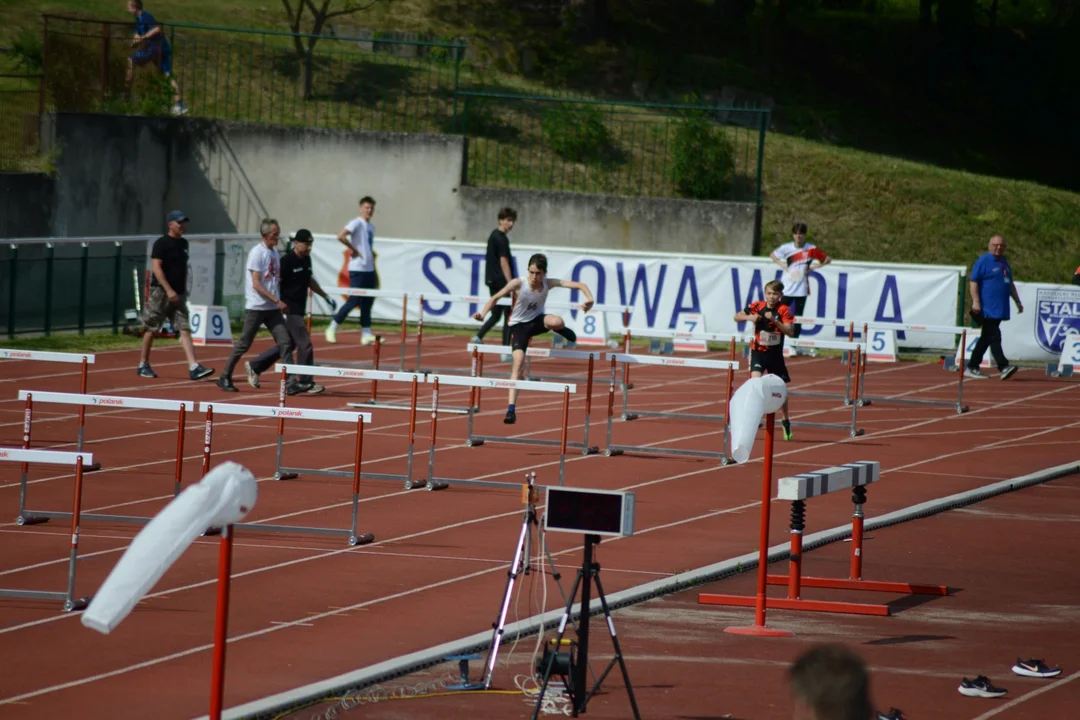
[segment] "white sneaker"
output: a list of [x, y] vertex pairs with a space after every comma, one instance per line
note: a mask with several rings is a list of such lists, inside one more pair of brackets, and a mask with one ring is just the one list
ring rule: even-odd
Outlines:
[[376, 340], [376, 336], [372, 334], [362, 334], [361, 344], [365, 346], [375, 344]]
[[254, 388], [260, 388], [259, 374], [254, 371], [250, 362], [245, 362], [245, 369], [249, 385]]
[[332, 344], [336, 344], [336, 327], [332, 326], [328, 326], [325, 332], [325, 338], [328, 343]]

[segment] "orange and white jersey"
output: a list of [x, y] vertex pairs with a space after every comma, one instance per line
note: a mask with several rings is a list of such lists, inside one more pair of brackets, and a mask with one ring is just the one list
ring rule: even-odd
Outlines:
[[773, 253], [774, 258], [787, 261], [788, 269], [783, 276], [784, 289], [783, 294], [787, 297], [806, 297], [808, 293], [808, 283], [807, 279], [811, 266], [814, 261], [821, 263], [827, 259], [827, 255], [811, 243], [807, 242], [801, 248], [796, 246], [794, 242], [789, 242], [777, 248]]

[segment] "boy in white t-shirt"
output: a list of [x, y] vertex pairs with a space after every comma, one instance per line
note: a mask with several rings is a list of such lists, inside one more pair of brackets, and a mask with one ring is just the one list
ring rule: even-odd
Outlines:
[[[808, 278], [813, 271], [830, 263], [831, 258], [811, 243], [807, 242], [807, 225], [803, 223], [795, 223], [792, 228], [793, 240], [778, 247], [770, 256], [774, 263], [784, 270], [782, 278], [784, 289], [780, 303], [789, 307], [796, 317], [801, 317], [804, 312], [809, 290]], [[794, 338], [798, 338], [801, 331], [801, 325], [796, 324]]]
[[[359, 201], [359, 216], [350, 221], [338, 234], [338, 240], [349, 249], [349, 258], [348, 267], [350, 288], [376, 289], [378, 284], [373, 247], [375, 226], [370, 222], [374, 211], [375, 199], [366, 196]], [[360, 307], [360, 321], [362, 334], [361, 341], [363, 345], [374, 344], [375, 338], [371, 331], [371, 309], [374, 302], [374, 297], [349, 296], [347, 300], [335, 314], [325, 333], [327, 342], [336, 344], [336, 331], [354, 307]]]
[[293, 347], [282, 313], [287, 311], [287, 304], [279, 298], [280, 272], [280, 256], [276, 248], [280, 235], [280, 227], [276, 220], [266, 218], [261, 224], [262, 243], [253, 247], [249, 253], [246, 265], [245, 290], [245, 314], [243, 328], [224, 369], [216, 384], [226, 392], [239, 392], [232, 381], [232, 373], [239, 360], [250, 347], [260, 327], [265, 326], [272, 335], [279, 348], [280, 356], [285, 362], [291, 364]]

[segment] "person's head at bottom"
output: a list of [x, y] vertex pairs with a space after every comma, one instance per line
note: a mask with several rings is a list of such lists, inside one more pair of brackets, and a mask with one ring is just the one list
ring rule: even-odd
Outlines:
[[869, 673], [864, 661], [853, 651], [841, 645], [818, 645], [803, 653], [789, 669], [789, 683], [795, 703], [795, 720], [872, 720], [874, 713], [870, 698]]

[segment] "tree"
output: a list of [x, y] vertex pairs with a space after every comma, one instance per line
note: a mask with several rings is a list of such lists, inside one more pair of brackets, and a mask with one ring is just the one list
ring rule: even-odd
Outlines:
[[[293, 34], [294, 46], [302, 67], [303, 99], [310, 99], [312, 90], [313, 50], [320, 37], [327, 22], [336, 17], [350, 15], [368, 9], [380, 0], [372, 0], [362, 4], [353, 0], [343, 0], [341, 8], [330, 10], [334, 0], [322, 0], [320, 5], [316, 6], [315, 2], [321, 0], [295, 0], [295, 11], [291, 0], [282, 0], [289, 19], [289, 26]], [[311, 28], [306, 32], [301, 30], [305, 17], [305, 8], [311, 16]]]

